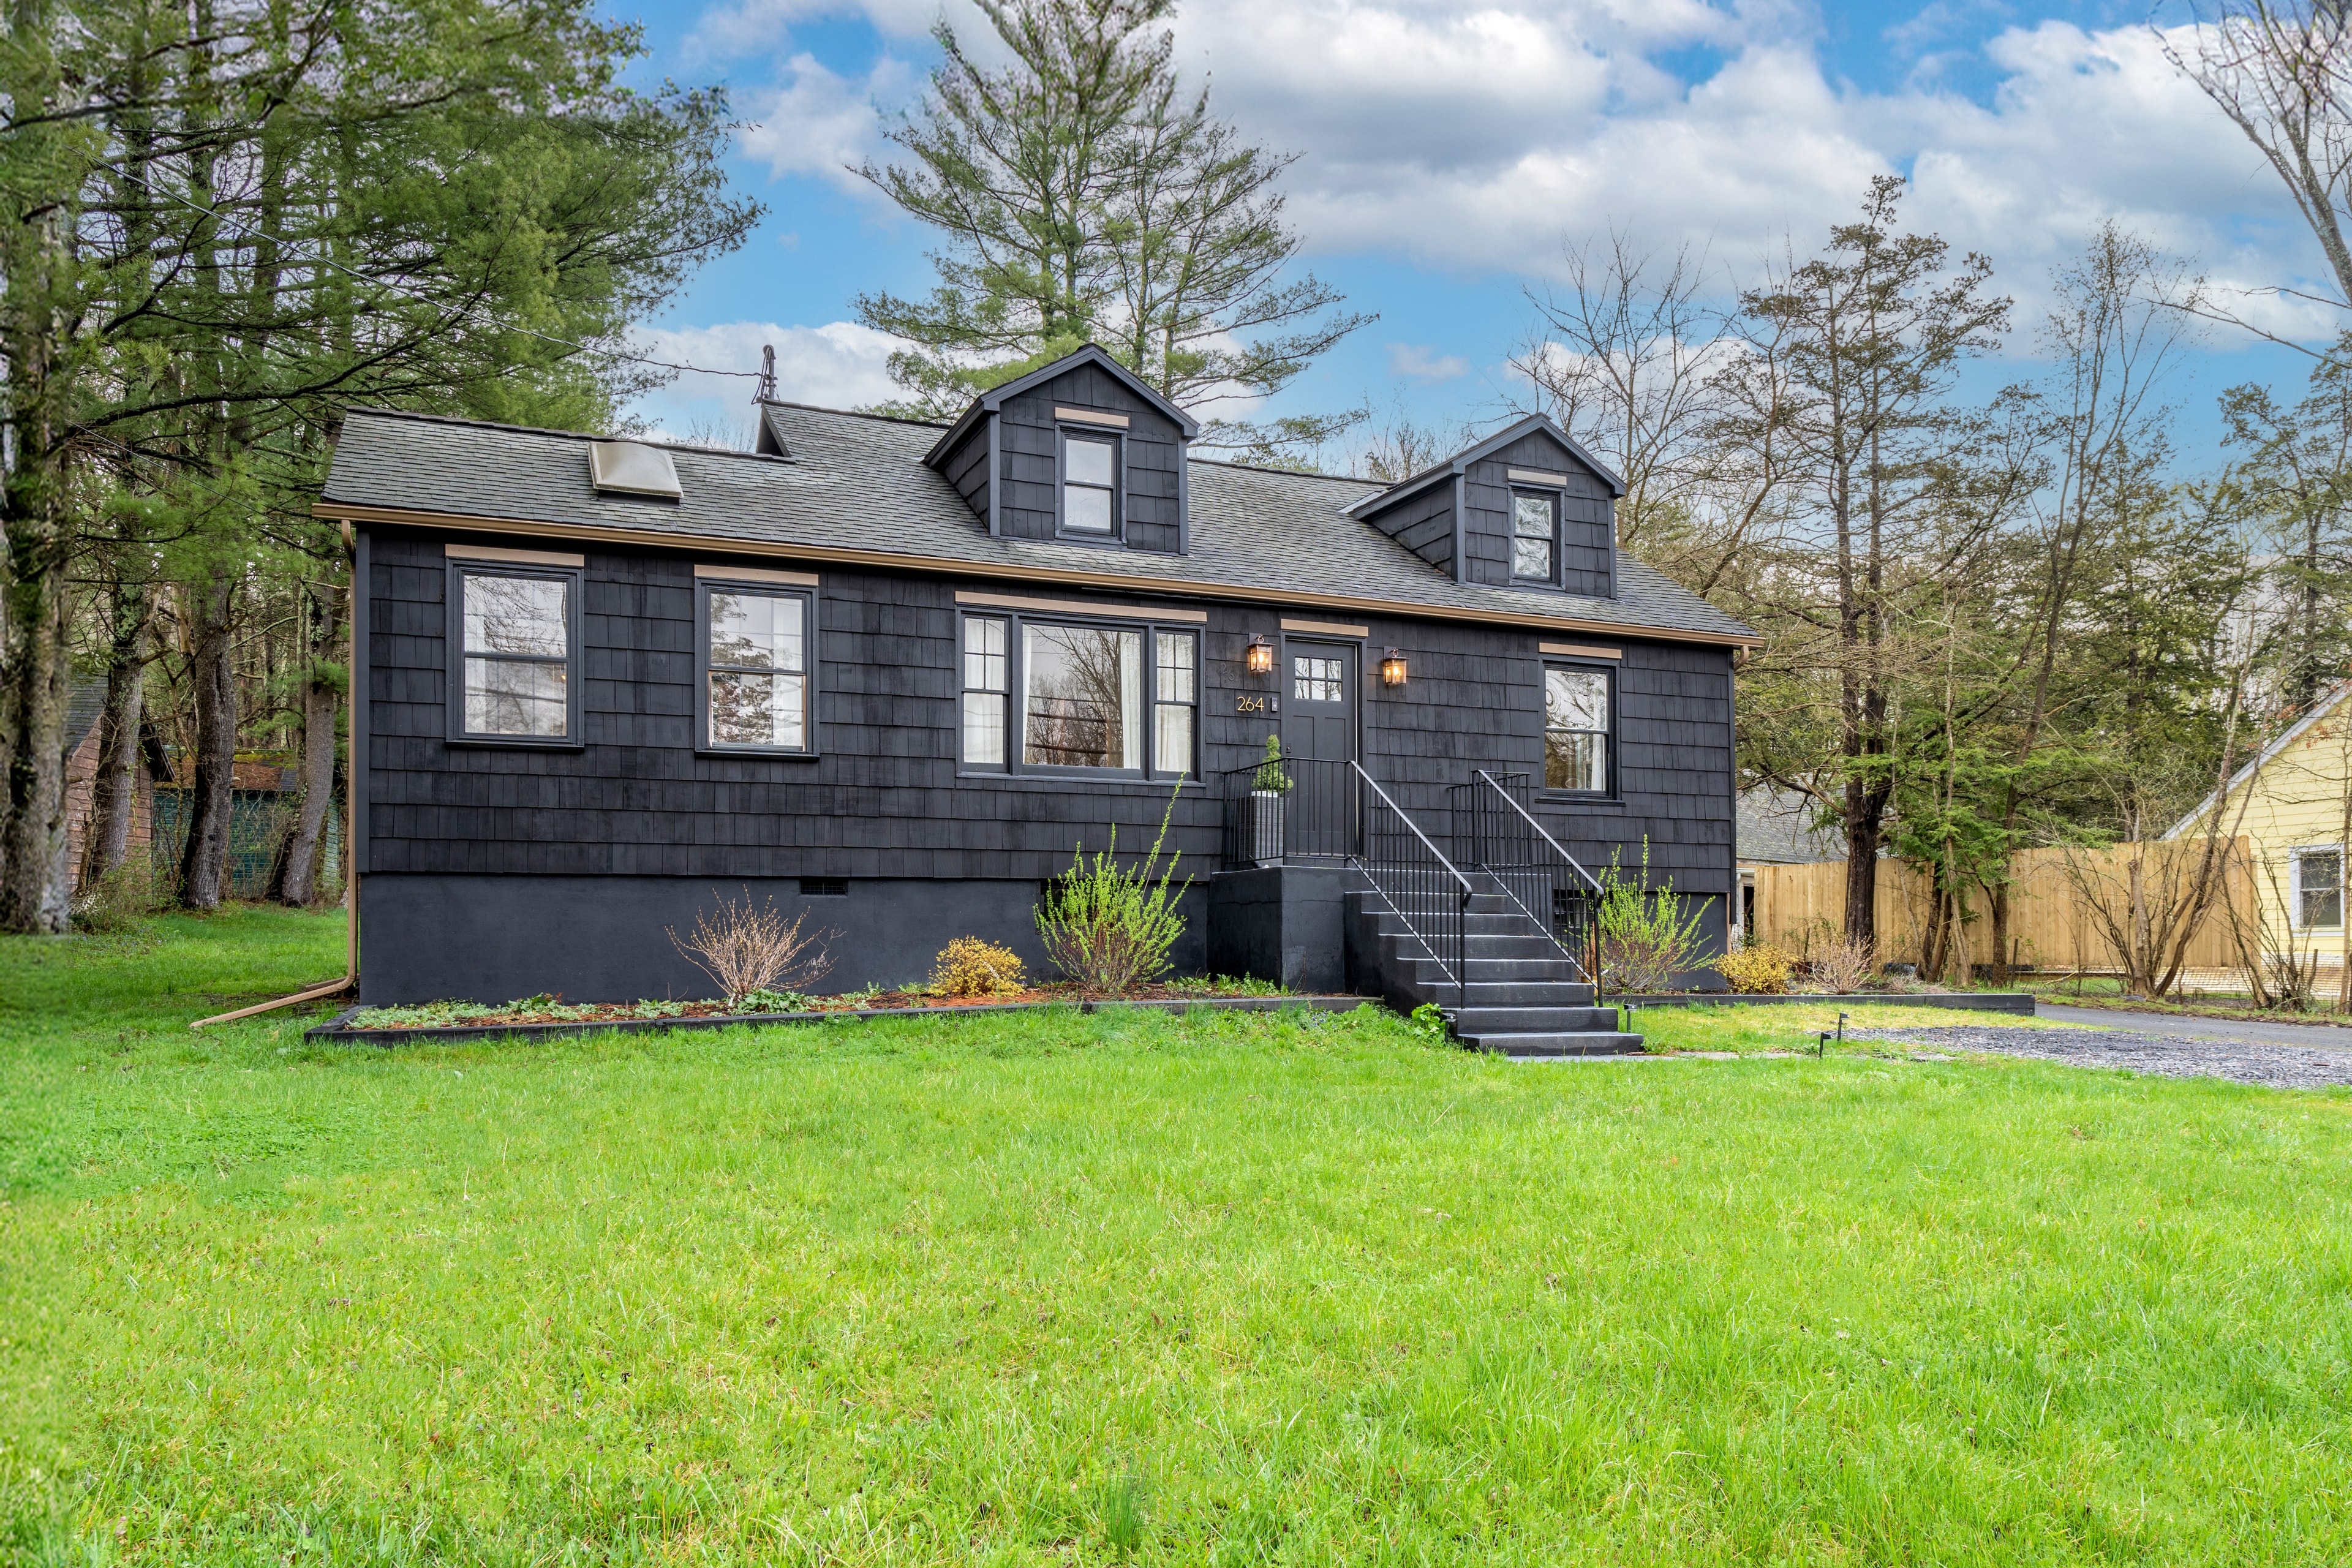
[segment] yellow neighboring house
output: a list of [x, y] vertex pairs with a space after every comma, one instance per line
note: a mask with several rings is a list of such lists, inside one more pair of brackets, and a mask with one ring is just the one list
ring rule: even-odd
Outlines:
[[2246, 840], [2267, 953], [2305, 953], [2323, 969], [2335, 970], [2352, 948], [2346, 920], [2346, 820], [2352, 812], [2352, 680], [2331, 689], [2306, 714], [2163, 837], [2169, 841], [2209, 832], [2208, 815], [2219, 807], [2221, 832]]

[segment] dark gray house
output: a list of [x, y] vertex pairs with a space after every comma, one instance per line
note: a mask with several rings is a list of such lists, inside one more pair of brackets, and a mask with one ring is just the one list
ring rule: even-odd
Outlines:
[[[1093, 348], [989, 393], [950, 426], [770, 402], [751, 454], [377, 412], [349, 416], [319, 510], [354, 527], [360, 578], [356, 721], [362, 994], [370, 1003], [556, 992], [576, 1000], [707, 993], [664, 932], [742, 889], [834, 930], [835, 986], [912, 979], [951, 936], [977, 932], [1036, 956], [1033, 906], [1077, 847], [1145, 848], [1174, 796], [1171, 846], [1193, 880], [1183, 966], [1438, 1000], [1491, 1033], [1530, 1035], [1564, 1022], [1534, 1007], [1591, 999], [1576, 931], [1589, 870], [1620, 851], [1706, 903], [1717, 940], [1734, 886], [1732, 673], [1748, 630], [1615, 549], [1612, 476], [1549, 421], [1530, 417], [1395, 487], [1193, 458], [1194, 422]], [[1274, 774], [1259, 768], [1269, 734], [1286, 752]]]

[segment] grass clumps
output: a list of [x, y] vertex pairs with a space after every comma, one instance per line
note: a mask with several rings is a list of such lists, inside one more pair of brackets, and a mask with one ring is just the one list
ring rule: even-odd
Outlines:
[[1023, 961], [1010, 948], [971, 935], [954, 938], [936, 957], [929, 989], [935, 994], [950, 997], [1005, 996], [1021, 994], [1029, 987]]

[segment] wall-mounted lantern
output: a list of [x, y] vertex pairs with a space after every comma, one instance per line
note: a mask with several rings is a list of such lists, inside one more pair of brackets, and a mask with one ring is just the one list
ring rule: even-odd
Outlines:
[[1262, 635], [1252, 635], [1247, 646], [1245, 657], [1245, 668], [1250, 674], [1262, 676], [1272, 673], [1275, 664], [1275, 651], [1270, 642]]
[[1408, 679], [1408, 669], [1406, 658], [1397, 647], [1387, 647], [1380, 666], [1381, 676], [1384, 685], [1392, 688], [1404, 687]]

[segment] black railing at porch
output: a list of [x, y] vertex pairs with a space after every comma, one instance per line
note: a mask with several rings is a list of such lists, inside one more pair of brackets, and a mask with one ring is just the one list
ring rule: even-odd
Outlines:
[[1524, 803], [1531, 786], [1525, 773], [1495, 773], [1481, 768], [1469, 783], [1451, 787], [1454, 847], [1457, 864], [1492, 877], [1504, 893], [1576, 963], [1588, 983], [1599, 984], [1597, 906], [1602, 891], [1600, 883], [1540, 826]]
[[1465, 1005], [1467, 913], [1475, 890], [1471, 882], [1359, 765], [1348, 764], [1360, 790], [1362, 852], [1353, 861], [1391, 910], [1400, 916], [1409, 934], [1454, 986], [1456, 1009]]
[[1357, 856], [1360, 816], [1352, 763], [1284, 757], [1220, 773], [1225, 824], [1223, 864], [1227, 869], [1283, 863], [1345, 863]]

